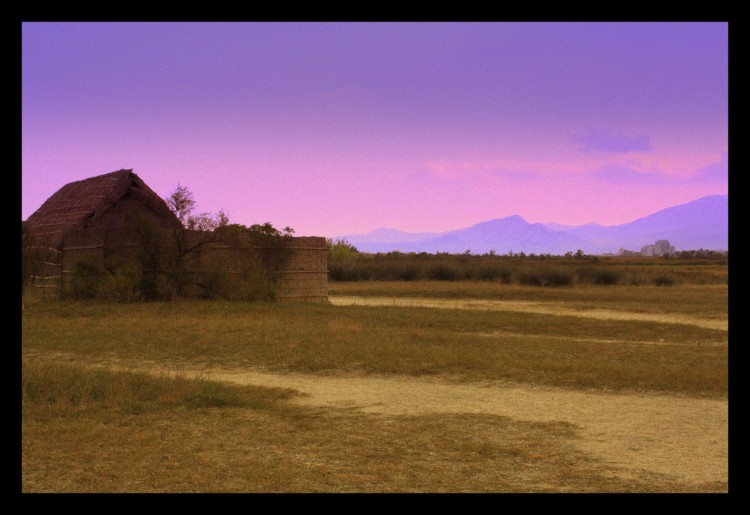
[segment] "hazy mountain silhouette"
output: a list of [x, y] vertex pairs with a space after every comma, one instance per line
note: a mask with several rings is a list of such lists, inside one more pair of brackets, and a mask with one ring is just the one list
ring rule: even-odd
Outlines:
[[714, 195], [704, 197], [688, 203], [668, 208], [626, 224], [611, 226], [603, 226], [595, 223], [578, 226], [555, 224], [528, 223], [521, 217], [516, 215], [480, 223], [467, 228], [439, 233], [410, 233], [392, 229], [382, 228], [364, 235], [342, 236], [362, 252], [441, 252], [458, 253], [470, 250], [474, 253], [483, 253], [493, 250], [499, 254], [511, 252], [562, 254], [580, 249], [589, 254], [617, 253], [621, 249], [640, 251], [641, 247], [661, 239], [669, 240], [676, 250], [728, 250], [728, 195]]
[[363, 244], [370, 243], [392, 243], [413, 242], [420, 241], [432, 238], [439, 237], [441, 233], [411, 233], [383, 227], [364, 235], [353, 235], [352, 238], [357, 238], [357, 241]]

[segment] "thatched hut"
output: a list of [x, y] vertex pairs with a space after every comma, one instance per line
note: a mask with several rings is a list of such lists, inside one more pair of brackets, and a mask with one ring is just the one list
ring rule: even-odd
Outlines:
[[[80, 277], [81, 265], [85, 264], [99, 271], [127, 262], [138, 262], [141, 275], [147, 274], [154, 286], [161, 278], [164, 259], [181, 260], [189, 281], [199, 286], [219, 276], [225, 282], [240, 282], [247, 274], [239, 276], [236, 265], [244, 261], [262, 265], [267, 261], [259, 258], [274, 250], [255, 244], [235, 244], [185, 230], [165, 202], [130, 169], [114, 172], [67, 184], [54, 194], [22, 224], [22, 241], [25, 286], [59, 296], [70, 291]], [[275, 297], [281, 300], [301, 300], [327, 303], [327, 251], [325, 237], [285, 238], [285, 258], [280, 268], [259, 271], [273, 279]], [[180, 242], [201, 240], [200, 255], [183, 256]], [[217, 270], [216, 263], [232, 263], [233, 267]], [[221, 256], [231, 257], [222, 261]]]

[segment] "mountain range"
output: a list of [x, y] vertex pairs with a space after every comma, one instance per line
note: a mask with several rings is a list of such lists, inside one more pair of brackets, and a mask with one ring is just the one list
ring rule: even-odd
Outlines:
[[574, 226], [551, 223], [529, 223], [518, 215], [482, 222], [466, 228], [444, 232], [411, 233], [389, 228], [381, 228], [369, 233], [342, 236], [333, 240], [345, 239], [362, 252], [439, 252], [460, 253], [469, 250], [473, 253], [484, 253], [494, 250], [497, 254], [516, 253], [554, 254], [558, 255], [579, 250], [589, 254], [617, 253], [621, 249], [639, 251], [644, 246], [663, 239], [668, 240], [677, 250], [728, 250], [728, 195], [711, 195], [683, 204], [661, 210], [650, 215], [622, 225], [606, 226], [593, 223], [579, 226]]

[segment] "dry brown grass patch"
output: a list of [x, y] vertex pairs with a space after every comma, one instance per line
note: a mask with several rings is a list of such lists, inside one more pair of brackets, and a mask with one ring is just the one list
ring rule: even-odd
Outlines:
[[[158, 391], [182, 391], [156, 403], [152, 409], [132, 410], [142, 390], [122, 388], [128, 392], [107, 399], [80, 404], [57, 402], [44, 395], [26, 396], [23, 408], [22, 443], [22, 483], [24, 492], [649, 492], [726, 491], [726, 483], [687, 484], [673, 477], [647, 472], [634, 474], [604, 463], [579, 449], [580, 429], [571, 423], [522, 421], [503, 416], [484, 414], [459, 414], [385, 415], [338, 408], [311, 408], [287, 404], [288, 390], [218, 386], [235, 402], [203, 408], [189, 402], [203, 383], [155, 376], [150, 387]], [[124, 385], [128, 372], [67, 367], [80, 377], [69, 376], [68, 381], [93, 382], [92, 376], [116, 376]], [[39, 374], [42, 369], [32, 367], [29, 374]], [[137, 375], [138, 383], [150, 380]]]

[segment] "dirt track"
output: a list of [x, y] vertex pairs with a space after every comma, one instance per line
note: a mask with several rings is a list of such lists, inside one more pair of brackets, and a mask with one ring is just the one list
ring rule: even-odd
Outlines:
[[[251, 369], [206, 368], [186, 363], [167, 364], [144, 361], [106, 359], [90, 365], [145, 371], [158, 374], [167, 373], [237, 384], [295, 389], [302, 394], [292, 401], [306, 406], [359, 411], [386, 416], [468, 413], [506, 416], [518, 421], [545, 422], [557, 421], [570, 423], [581, 429], [576, 443], [581, 452], [616, 468], [616, 475], [624, 479], [643, 476], [644, 472], [663, 474], [674, 480], [698, 485], [713, 482], [728, 483], [728, 400], [695, 399], [669, 395], [589, 392], [505, 383], [457, 384], [441, 380], [407, 377], [383, 377], [327, 376], [288, 373], [280, 374]], [[48, 353], [43, 359], [81, 363], [79, 356], [63, 353]]]
[[[467, 413], [491, 413], [529, 421], [565, 421], [582, 428], [581, 450], [619, 467], [623, 478], [642, 470], [675, 476], [687, 482], [728, 481], [728, 401], [703, 400], [663, 395], [641, 395], [579, 392], [544, 387], [451, 385], [414, 379], [316, 379], [312, 381], [289, 375], [281, 382], [312, 395], [304, 402], [357, 407], [365, 411], [396, 414], [422, 412]], [[403, 307], [420, 307], [517, 311], [555, 315], [686, 324], [713, 329], [728, 330], [728, 321], [699, 318], [676, 314], [656, 314], [602, 310], [576, 310], [547, 302], [332, 296], [330, 300], [333, 305], [391, 305]], [[227, 380], [275, 382], [273, 377], [265, 375], [221, 374]]]
[[637, 320], [667, 323], [687, 324], [711, 329], [728, 330], [728, 321], [693, 317], [677, 314], [656, 314], [596, 309], [577, 310], [565, 307], [562, 303], [526, 301], [514, 301], [450, 299], [430, 299], [403, 297], [367, 297], [345, 296], [329, 296], [330, 304], [340, 306], [357, 305], [378, 306], [423, 307], [453, 309], [476, 309], [526, 312], [550, 315], [583, 317], [600, 319], [621, 320]]
[[580, 447], [582, 451], [619, 468], [623, 478], [639, 475], [643, 471], [665, 474], [689, 483], [724, 482], [728, 481], [728, 402], [720, 400], [704, 400], [667, 396], [576, 392], [561, 389], [500, 385], [458, 385], [445, 382], [412, 378], [326, 377], [296, 374], [275, 374], [256, 371], [233, 371], [209, 370], [198, 373], [203, 378], [234, 383], [293, 388], [307, 395], [295, 401], [310, 406], [354, 409], [391, 416], [433, 413], [476, 413], [501, 415], [524, 421], [562, 421], [571, 423], [581, 428]]

